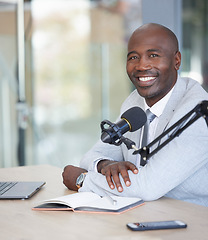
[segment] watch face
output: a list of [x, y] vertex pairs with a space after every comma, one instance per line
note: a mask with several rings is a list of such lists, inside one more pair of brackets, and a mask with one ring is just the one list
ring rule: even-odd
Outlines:
[[83, 173], [77, 178], [76, 183], [76, 185], [78, 188], [82, 186], [84, 180], [86, 175]]

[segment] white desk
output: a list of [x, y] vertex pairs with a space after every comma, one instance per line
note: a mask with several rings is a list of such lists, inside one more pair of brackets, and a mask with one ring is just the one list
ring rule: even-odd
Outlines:
[[[74, 193], [66, 189], [62, 182], [62, 169], [46, 165], [42, 166], [35, 166], [0, 169], [0, 177], [1, 181], [8, 180], [26, 180], [46, 181], [46, 185], [35, 195], [30, 200], [1, 200], [0, 203], [0, 239], [5, 240], [57, 240], [80, 240], [84, 239], [97, 240], [105, 239], [110, 240], [163, 240], [167, 240], [171, 239], [176, 240], [208, 240], [208, 208], [176, 200], [164, 198], [153, 202], [146, 202], [145, 205], [119, 215], [96, 214], [84, 213], [76, 213], [68, 211], [62, 212], [56, 212], [32, 211], [31, 209], [39, 201], [72, 193]], [[168, 230], [163, 230], [140, 232], [132, 232], [126, 228], [126, 223], [130, 222], [145, 221], [161, 221], [164, 220], [182, 220], [188, 224], [188, 229]]]

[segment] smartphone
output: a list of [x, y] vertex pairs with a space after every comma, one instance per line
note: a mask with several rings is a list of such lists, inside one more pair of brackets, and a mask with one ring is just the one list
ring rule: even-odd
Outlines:
[[128, 223], [127, 226], [130, 229], [134, 231], [138, 231], [153, 230], [170, 229], [182, 228], [186, 228], [187, 226], [187, 224], [179, 220], [174, 220], [176, 221], [166, 221], [152, 222], [148, 222], [132, 223]]

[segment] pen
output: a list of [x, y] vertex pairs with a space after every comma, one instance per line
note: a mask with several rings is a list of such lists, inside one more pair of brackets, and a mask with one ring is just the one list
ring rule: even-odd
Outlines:
[[117, 200], [113, 199], [111, 196], [107, 195], [106, 194], [107, 199], [114, 205], [117, 205]]

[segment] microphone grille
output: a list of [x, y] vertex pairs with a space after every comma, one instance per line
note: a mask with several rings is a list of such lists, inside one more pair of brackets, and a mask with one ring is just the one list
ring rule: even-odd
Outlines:
[[146, 122], [147, 121], [147, 117], [144, 111], [139, 107], [133, 107], [129, 109], [121, 115], [121, 118], [128, 121], [129, 124], [130, 122], [131, 128], [131, 130], [129, 131], [133, 132], [137, 130], [143, 126]]

